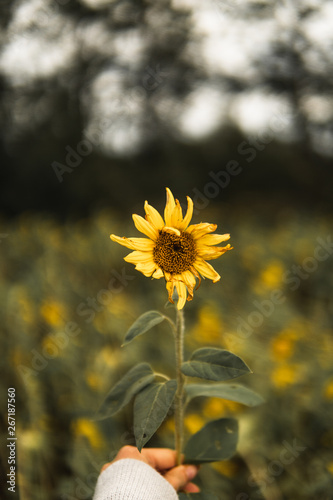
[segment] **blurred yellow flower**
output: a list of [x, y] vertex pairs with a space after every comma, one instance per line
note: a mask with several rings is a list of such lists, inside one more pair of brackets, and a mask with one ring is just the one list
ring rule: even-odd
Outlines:
[[173, 418], [171, 419], [167, 419], [162, 425], [163, 429], [164, 429], [171, 434], [174, 434], [175, 432], [175, 422]]
[[294, 336], [288, 332], [282, 332], [272, 340], [271, 343], [271, 351], [273, 360], [278, 361], [282, 361], [291, 357], [294, 353], [295, 341]]
[[99, 374], [95, 373], [88, 373], [86, 376], [86, 380], [88, 385], [93, 389], [100, 390], [104, 389], [104, 388], [106, 384], [105, 377], [103, 377]]
[[51, 300], [44, 301], [41, 307], [40, 312], [42, 317], [48, 324], [52, 326], [59, 327], [64, 325], [66, 320], [66, 310], [64, 305], [57, 301], [51, 299]]
[[27, 323], [32, 324], [35, 320], [35, 316], [34, 305], [32, 301], [29, 297], [21, 297], [19, 300], [20, 311], [20, 315], [23, 320]]
[[204, 342], [219, 343], [221, 342], [223, 325], [222, 326], [222, 321], [218, 312], [212, 305], [206, 305], [199, 310], [198, 321], [191, 333], [191, 337], [200, 342]]
[[282, 389], [287, 387], [296, 383], [300, 380], [299, 366], [295, 364], [281, 364], [275, 368], [272, 372], [271, 376], [273, 383], [277, 388]]
[[181, 205], [177, 199], [175, 200], [171, 191], [167, 188], [167, 199], [163, 219], [159, 212], [146, 201], [144, 206], [146, 214], [145, 218], [135, 214], [133, 216], [134, 223], [137, 229], [150, 238], [121, 237], [111, 234], [111, 239], [133, 251], [124, 258], [125, 261], [135, 264], [135, 268], [147, 277], [158, 279], [165, 277], [169, 301], [173, 304], [173, 293], [175, 286], [178, 294], [177, 308], [182, 310], [187, 300], [192, 300], [197, 277], [200, 285], [201, 276], [211, 279], [214, 283], [220, 280], [220, 276], [211, 265], [205, 261], [215, 259], [233, 248], [229, 244], [223, 247], [213, 246], [229, 239], [230, 234], [209, 234], [216, 230], [216, 224], [204, 223], [189, 225], [193, 212], [193, 201], [187, 196], [188, 206], [186, 214], [183, 218]]
[[28, 450], [30, 451], [35, 450], [39, 451], [46, 446], [46, 441], [43, 434], [40, 429], [36, 429], [30, 428], [32, 429], [17, 430], [17, 435], [20, 445], [23, 450]]
[[222, 461], [211, 464], [213, 468], [223, 475], [230, 478], [234, 477], [237, 474], [238, 468], [237, 464], [230, 460], [224, 460], [226, 461]]
[[268, 264], [266, 268], [261, 272], [260, 279], [264, 286], [271, 289], [279, 288], [281, 285], [284, 271], [284, 267], [280, 261], [276, 260], [271, 260]]
[[78, 437], [82, 436], [88, 439], [90, 445], [94, 448], [101, 448], [104, 442], [103, 438], [100, 432], [95, 423], [94, 423], [89, 420], [81, 418], [83, 419], [78, 419], [72, 422], [72, 431], [74, 435]]
[[118, 365], [119, 361], [119, 353], [118, 349], [112, 348], [109, 346], [105, 346], [100, 352], [97, 357], [98, 363], [102, 363], [111, 368], [115, 368]]
[[333, 399], [333, 378], [326, 383], [324, 390], [324, 397], [329, 400]]
[[205, 421], [200, 415], [196, 414], [192, 413], [194, 414], [189, 414], [185, 416], [184, 420], [184, 424], [185, 428], [189, 431], [189, 433], [193, 434], [197, 432], [204, 426], [206, 422]]
[[225, 404], [224, 400], [216, 398], [207, 398], [204, 404], [203, 409], [203, 413], [206, 417], [211, 418], [217, 417], [222, 415], [225, 411]]
[[216, 418], [228, 413], [235, 413], [243, 410], [244, 406], [236, 402], [218, 398], [207, 398], [204, 404], [203, 409], [203, 415], [208, 418]]
[[333, 461], [329, 462], [326, 466], [327, 470], [329, 471], [332, 476], [333, 476]]

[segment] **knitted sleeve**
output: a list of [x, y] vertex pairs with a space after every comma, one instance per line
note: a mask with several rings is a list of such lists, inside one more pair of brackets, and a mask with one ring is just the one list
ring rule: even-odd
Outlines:
[[93, 500], [178, 500], [178, 496], [174, 488], [154, 469], [147, 464], [141, 461], [133, 459], [122, 459], [114, 463], [101, 473], [98, 479]]

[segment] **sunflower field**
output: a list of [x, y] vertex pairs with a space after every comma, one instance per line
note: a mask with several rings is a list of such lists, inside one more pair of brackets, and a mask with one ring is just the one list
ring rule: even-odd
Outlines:
[[[75, 219], [62, 223], [47, 215], [25, 213], [10, 221], [2, 220], [0, 289], [1, 297], [1, 408], [7, 407], [8, 388], [15, 388], [17, 488], [21, 500], [91, 499], [101, 466], [114, 457], [121, 446], [134, 443], [131, 405], [110, 419], [97, 421], [95, 414], [112, 385], [138, 361], [147, 361], [157, 370], [173, 376], [173, 342], [166, 325], [160, 324], [128, 346], [121, 347], [125, 333], [137, 317], [148, 309], [165, 311], [167, 296], [163, 280], [149, 280], [123, 260], [124, 250], [109, 239], [110, 233], [134, 235], [133, 225], [111, 209], [102, 209], [83, 219]], [[333, 377], [332, 360], [333, 346], [331, 289], [332, 285], [332, 226], [329, 217], [288, 208], [269, 217], [274, 211], [272, 206], [262, 207], [261, 215], [242, 206], [211, 204], [200, 217], [217, 222], [219, 231], [230, 232], [233, 251], [214, 264], [222, 279], [216, 284], [204, 279], [191, 302], [185, 305], [185, 354], [202, 346], [218, 347], [230, 350], [244, 359], [254, 372], [241, 378], [241, 383], [264, 397], [264, 403], [254, 408], [218, 398], [197, 398], [189, 405], [185, 420], [185, 432], [190, 436], [211, 419], [232, 415], [239, 421], [240, 433], [236, 456], [228, 460], [202, 466], [197, 481], [200, 487], [215, 494], [219, 499], [252, 500], [329, 500], [333, 498]], [[173, 447], [174, 423], [170, 416], [147, 445]], [[5, 411], [1, 427], [1, 474], [7, 475], [7, 425]]]

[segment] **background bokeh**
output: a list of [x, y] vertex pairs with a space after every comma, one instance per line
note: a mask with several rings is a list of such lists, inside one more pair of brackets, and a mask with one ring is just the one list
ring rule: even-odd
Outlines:
[[[266, 403], [256, 409], [215, 399], [197, 399], [191, 404], [185, 423], [189, 435], [210, 419], [231, 415], [240, 420], [240, 438], [237, 455], [229, 461], [201, 468], [200, 484], [224, 500], [331, 500], [333, 487], [333, 366], [332, 298], [333, 76], [333, 3], [327, 0], [209, 0], [202, 2], [195, 0], [2, 0], [0, 22], [0, 120], [1, 124], [0, 217], [1, 432], [1, 497], [12, 498], [6, 487], [7, 461], [7, 387], [16, 387], [18, 484], [22, 500], [91, 499], [99, 469], [124, 444], [133, 444], [131, 406], [111, 420], [95, 421], [91, 418], [112, 385], [138, 361], [148, 360], [156, 370], [173, 375], [173, 339], [164, 323], [126, 347], [120, 348], [125, 332], [137, 316], [149, 309], [163, 310], [166, 299], [164, 283], [145, 278], [122, 260], [127, 251], [109, 240], [109, 234], [135, 235], [131, 213], [142, 214], [145, 199], [161, 211], [164, 207], [166, 185], [184, 205], [189, 194], [195, 202], [194, 222], [209, 221], [218, 223], [218, 232], [230, 232], [234, 250], [213, 263], [223, 279], [217, 285], [205, 280], [186, 310], [186, 354], [203, 345], [224, 347], [241, 356], [254, 372], [239, 381], [263, 395]], [[168, 420], [148, 445], [173, 446], [172, 419]]]

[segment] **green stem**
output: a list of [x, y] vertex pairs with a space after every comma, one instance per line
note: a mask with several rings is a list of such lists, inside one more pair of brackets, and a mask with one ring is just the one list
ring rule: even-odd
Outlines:
[[181, 366], [183, 362], [184, 340], [184, 331], [185, 327], [183, 310], [177, 310], [176, 331], [175, 339], [176, 355], [177, 388], [175, 399], [175, 444], [177, 456], [177, 465], [180, 465], [182, 460], [183, 438], [184, 402], [184, 393], [185, 377], [181, 371]]

